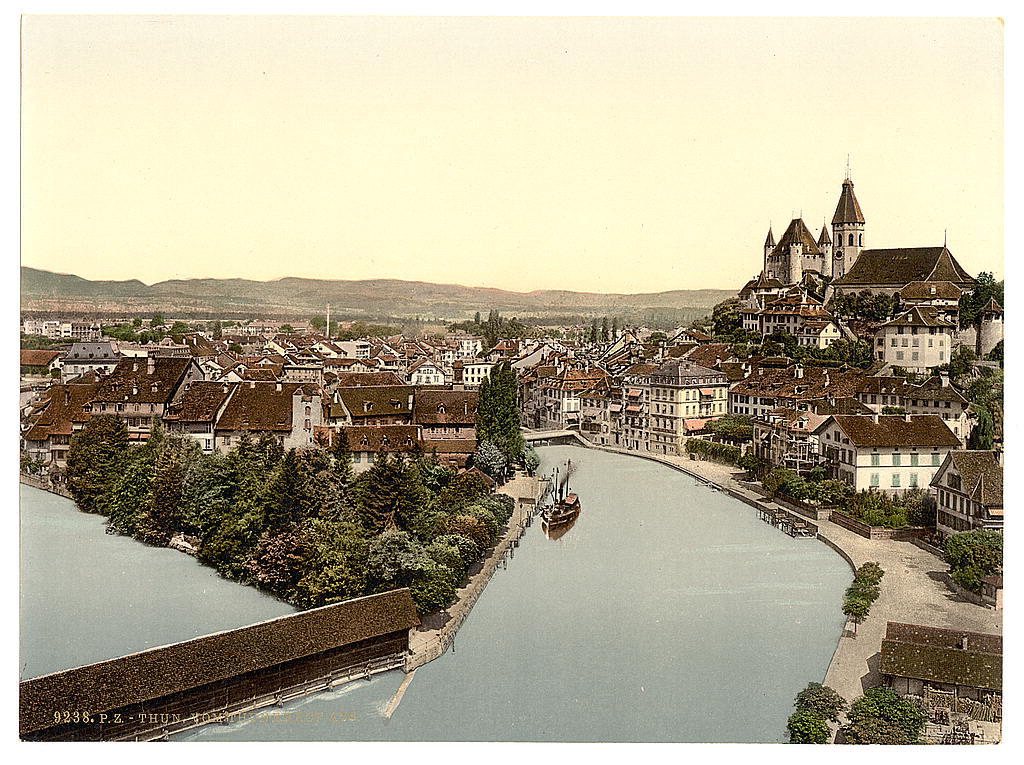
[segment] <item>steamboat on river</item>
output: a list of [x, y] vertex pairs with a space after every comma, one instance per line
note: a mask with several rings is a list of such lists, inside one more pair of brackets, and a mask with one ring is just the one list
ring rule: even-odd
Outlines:
[[578, 495], [568, 489], [569, 480], [576, 469], [571, 460], [567, 460], [564, 473], [560, 478], [558, 468], [555, 468], [553, 479], [550, 484], [553, 489], [553, 502], [542, 511], [541, 517], [543, 530], [546, 531], [574, 523], [581, 511], [581, 505]]

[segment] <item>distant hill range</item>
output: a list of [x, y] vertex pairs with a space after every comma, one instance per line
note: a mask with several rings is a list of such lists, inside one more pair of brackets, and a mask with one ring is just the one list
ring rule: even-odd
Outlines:
[[530, 317], [578, 316], [583, 317], [619, 316], [644, 321], [682, 321], [705, 315], [717, 303], [736, 294], [728, 290], [680, 290], [640, 294], [607, 294], [552, 290], [521, 293], [498, 289], [386, 279], [370, 280], [323, 280], [289, 277], [266, 282], [237, 279], [206, 279], [172, 280], [147, 285], [138, 280], [116, 281], [92, 281], [73, 275], [21, 267], [22, 312], [74, 314], [143, 315], [159, 311], [169, 316], [205, 318], [262, 317], [306, 318], [324, 314], [330, 302], [333, 317], [358, 319], [409, 318], [460, 320], [495, 309], [507, 316]]

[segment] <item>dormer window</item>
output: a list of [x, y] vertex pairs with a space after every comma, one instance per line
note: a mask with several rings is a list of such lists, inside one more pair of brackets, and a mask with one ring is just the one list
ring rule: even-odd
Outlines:
[[364, 435], [360, 440], [360, 444], [364, 446], [368, 445], [368, 437]]
[[445, 414], [446, 410], [445, 406], [442, 404], [437, 406], [437, 413], [440, 414]]
[[368, 401], [369, 402], [364, 402], [364, 412], [368, 412], [372, 410], [373, 408], [373, 403]]

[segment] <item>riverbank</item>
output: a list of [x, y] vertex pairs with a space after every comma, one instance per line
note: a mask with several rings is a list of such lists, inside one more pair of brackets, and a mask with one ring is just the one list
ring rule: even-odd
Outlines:
[[[870, 616], [854, 630], [851, 624], [843, 631], [822, 682], [832, 687], [849, 702], [882, 682], [879, 668], [881, 645], [889, 621], [924, 625], [1002, 635], [1002, 613], [976, 604], [950, 590], [944, 581], [945, 562], [936, 555], [909, 542], [888, 540], [869, 540], [828, 520], [816, 520], [819, 539], [838, 553], [854, 569], [869, 561], [877, 562], [885, 572], [878, 600], [872, 605]], [[743, 474], [732, 466], [680, 456], [643, 453], [592, 444], [581, 438], [591, 448], [655, 461], [683, 472], [753, 506], [765, 497], [741, 485], [737, 477]]]
[[541, 482], [539, 478], [518, 474], [513, 479], [498, 489], [498, 493], [513, 497], [516, 501], [515, 509], [506, 526], [505, 532], [492, 549], [489, 555], [472, 566], [467, 581], [457, 592], [455, 602], [442, 612], [424, 618], [424, 624], [411, 635], [405, 671], [409, 673], [444, 654], [454, 643], [456, 635], [488, 583], [500, 566], [507, 566], [507, 560], [514, 556], [514, 550], [526, 529], [529, 525], [540, 494]]

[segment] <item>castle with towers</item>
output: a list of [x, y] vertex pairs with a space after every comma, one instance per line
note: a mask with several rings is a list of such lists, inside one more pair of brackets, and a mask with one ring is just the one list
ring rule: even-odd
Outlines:
[[864, 246], [865, 219], [854, 192], [854, 185], [848, 173], [833, 217], [831, 236], [827, 226], [823, 226], [816, 241], [801, 217], [792, 220], [777, 244], [770, 227], [765, 241], [763, 274], [766, 279], [776, 279], [784, 285], [799, 284], [809, 275], [835, 279], [843, 276], [851, 270]]

